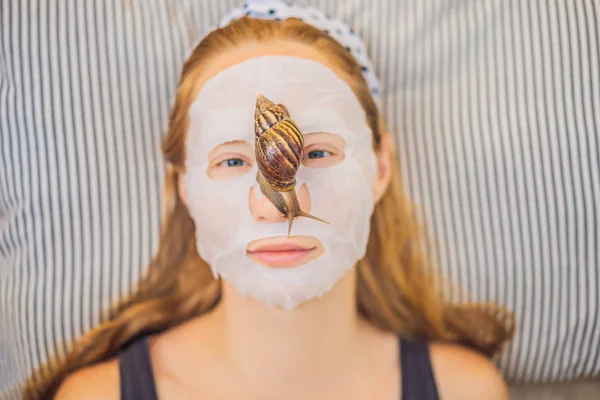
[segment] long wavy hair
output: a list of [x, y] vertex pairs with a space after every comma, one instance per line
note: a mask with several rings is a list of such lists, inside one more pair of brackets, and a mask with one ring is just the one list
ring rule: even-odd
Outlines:
[[[133, 295], [121, 301], [107, 321], [86, 334], [74, 344], [66, 358], [48, 363], [33, 374], [25, 388], [25, 399], [50, 399], [67, 375], [84, 367], [115, 356], [122, 347], [141, 335], [166, 330], [210, 311], [219, 302], [221, 290], [220, 281], [213, 278], [209, 265], [197, 254], [194, 224], [177, 190], [179, 175], [183, 171], [185, 156], [184, 145], [189, 124], [188, 110], [199, 90], [196, 83], [207, 62], [217, 54], [245, 44], [278, 40], [294, 41], [313, 47], [327, 56], [338, 71], [349, 77], [348, 82], [364, 109], [368, 123], [373, 133], [373, 146], [376, 151], [380, 150], [384, 124], [357, 63], [347, 50], [327, 34], [297, 19], [271, 21], [243, 17], [209, 34], [198, 45], [183, 66], [174, 106], [170, 115], [168, 130], [162, 146], [168, 167], [164, 218], [159, 246], [146, 275]], [[491, 356], [512, 336], [514, 328], [512, 314], [501, 307], [491, 304], [452, 305], [443, 301], [435, 286], [431, 266], [426, 256], [427, 241], [417, 221], [415, 211], [403, 188], [398, 164], [392, 153], [392, 176], [390, 186], [376, 206], [371, 220], [371, 232], [365, 257], [357, 263], [357, 313], [376, 327], [405, 337], [459, 343]]]

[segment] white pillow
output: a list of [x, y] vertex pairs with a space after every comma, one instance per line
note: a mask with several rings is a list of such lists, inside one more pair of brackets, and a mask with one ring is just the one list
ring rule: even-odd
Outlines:
[[[600, 297], [598, 288], [600, 256], [600, 80], [598, 26], [594, 23], [595, 1], [523, 2], [352, 0], [304, 1], [350, 23], [366, 40], [383, 85], [383, 109], [391, 130], [396, 136], [406, 182], [431, 231], [443, 246], [439, 261], [444, 274], [473, 294], [473, 299], [496, 301], [514, 310], [520, 326], [514, 341], [499, 363], [508, 378], [524, 381], [564, 380], [600, 375]], [[183, 58], [194, 38], [188, 36], [188, 22], [201, 34], [241, 1], [206, 0], [185, 2], [117, 0], [113, 2], [55, 2], [37, 9], [15, 2], [5, 10], [0, 28], [0, 393], [9, 397], [28, 374], [56, 351], [102, 320], [103, 312], [116, 298], [127, 293], [145, 268], [158, 240], [164, 167], [160, 145]]]

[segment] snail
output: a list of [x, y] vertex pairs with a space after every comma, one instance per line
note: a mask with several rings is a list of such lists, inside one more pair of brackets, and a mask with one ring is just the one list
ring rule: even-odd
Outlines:
[[293, 221], [297, 217], [305, 217], [327, 223], [327, 221], [323, 220], [301, 210], [295, 190], [296, 180], [296, 174], [304, 155], [304, 137], [292, 119], [286, 107], [281, 104], [275, 104], [259, 93], [256, 100], [255, 117], [255, 153], [258, 166], [257, 181], [262, 192], [271, 202], [288, 220], [288, 236], [289, 238]]

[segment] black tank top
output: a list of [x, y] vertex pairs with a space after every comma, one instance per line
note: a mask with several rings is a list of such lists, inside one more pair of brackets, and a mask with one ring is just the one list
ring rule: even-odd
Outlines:
[[[426, 342], [400, 339], [400, 356], [402, 389], [401, 400], [439, 400], [437, 388], [431, 364], [428, 346]], [[158, 397], [154, 380], [148, 346], [147, 337], [142, 337], [123, 349], [119, 355], [120, 386], [121, 400], [158, 400]]]

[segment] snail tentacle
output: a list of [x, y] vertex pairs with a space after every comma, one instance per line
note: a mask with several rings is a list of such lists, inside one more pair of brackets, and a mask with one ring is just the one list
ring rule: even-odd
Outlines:
[[288, 237], [290, 236], [293, 220], [297, 217], [305, 217], [329, 224], [329, 222], [303, 211], [301, 208], [294, 188], [286, 191], [279, 191], [271, 187], [266, 181], [262, 174], [258, 171], [257, 178], [261, 191], [265, 197], [267, 197], [276, 208], [280, 212], [288, 219]]

